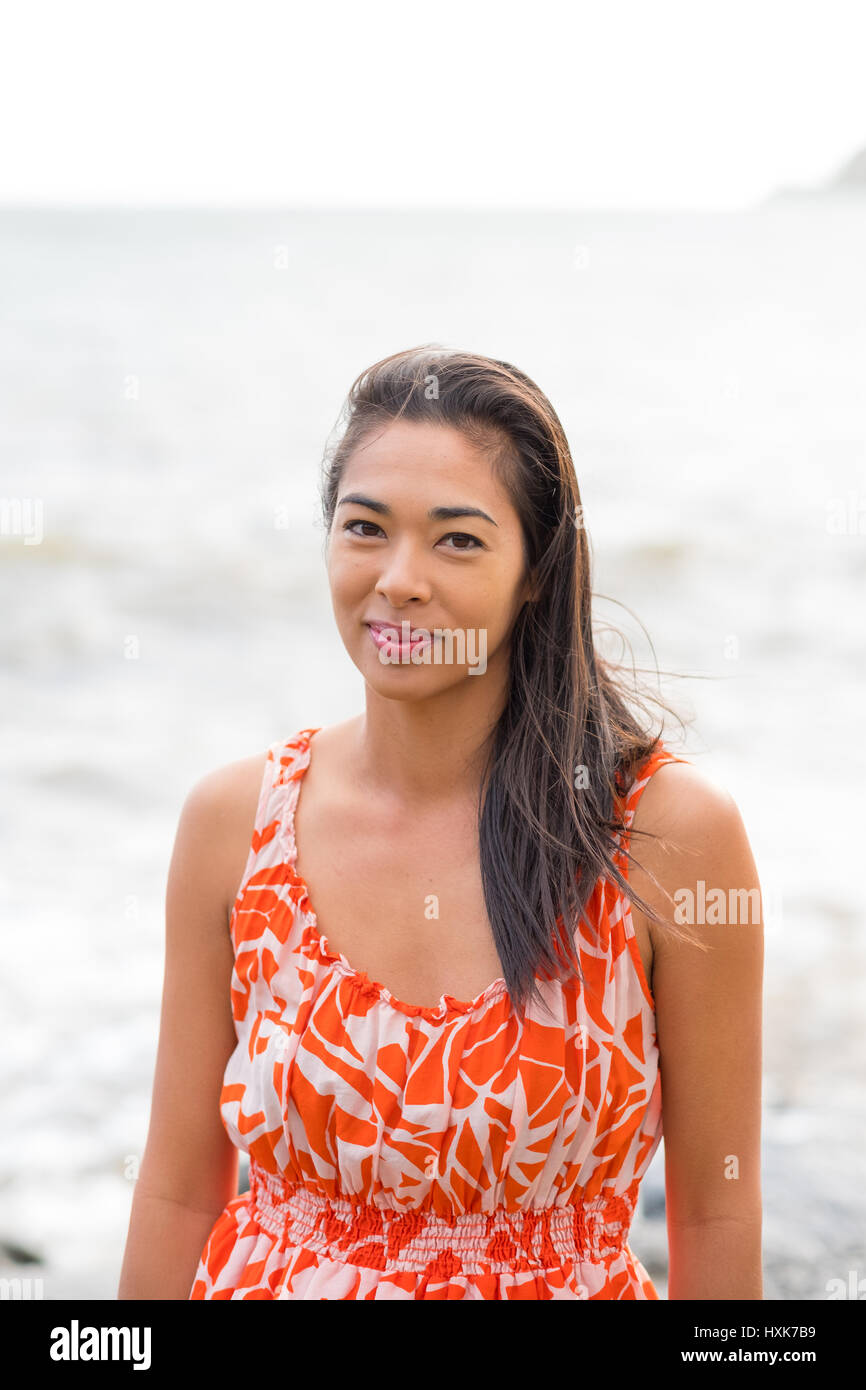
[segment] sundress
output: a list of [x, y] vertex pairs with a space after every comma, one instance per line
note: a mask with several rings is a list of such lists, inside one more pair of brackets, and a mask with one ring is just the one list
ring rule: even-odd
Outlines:
[[[293, 817], [318, 728], [307, 728], [268, 749], [249, 856], [229, 922], [234, 958], [230, 997], [238, 1042], [225, 1068], [219, 1107], [230, 1140], [249, 1157], [249, 1189], [232, 1198], [217, 1219], [201, 1253], [189, 1299], [487, 1299], [659, 1299], [652, 1280], [627, 1243], [640, 1184], [662, 1137], [661, 1086], [653, 997], [647, 984], [627, 898], [613, 882], [599, 877], [573, 935], [586, 982], [537, 978], [550, 1016], [529, 1001], [522, 1016], [514, 1010], [502, 977], [469, 1002], [444, 993], [435, 1007], [406, 1004], [328, 945], [298, 869]], [[623, 851], [640, 795], [658, 767], [677, 758], [659, 741], [622, 796], [616, 863], [627, 874]]]

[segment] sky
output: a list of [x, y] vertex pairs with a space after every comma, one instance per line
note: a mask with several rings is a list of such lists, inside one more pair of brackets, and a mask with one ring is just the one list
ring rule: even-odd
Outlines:
[[0, 54], [0, 204], [188, 204], [328, 206], [488, 206], [741, 208], [756, 203], [779, 188], [824, 182], [866, 143], [862, 0], [724, 0], [539, 0], [335, 1], [247, 0], [234, 4], [189, 0], [27, 0], [6, 10]]

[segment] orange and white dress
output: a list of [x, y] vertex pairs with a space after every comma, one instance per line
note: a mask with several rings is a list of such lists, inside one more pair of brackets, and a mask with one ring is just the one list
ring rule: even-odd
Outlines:
[[[293, 817], [317, 728], [310, 728], [269, 748], [250, 851], [230, 922], [234, 956], [231, 995], [237, 1043], [226, 1067], [219, 1106], [232, 1143], [249, 1154], [249, 1190], [230, 1200], [208, 1235], [189, 1299], [658, 1299], [652, 1280], [627, 1243], [639, 1185], [661, 1139], [661, 1084], [653, 999], [647, 985], [627, 899], [612, 882], [599, 878], [573, 937], [587, 982], [538, 980], [552, 1019], [528, 1002], [523, 1019], [513, 1009], [502, 977], [469, 1003], [444, 994], [435, 1007], [406, 1004], [328, 947], [298, 869]], [[621, 853], [641, 793], [658, 765], [677, 759], [659, 742], [625, 794]]]

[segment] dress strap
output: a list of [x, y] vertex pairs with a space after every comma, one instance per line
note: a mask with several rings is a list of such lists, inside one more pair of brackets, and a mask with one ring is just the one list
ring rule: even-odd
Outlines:
[[312, 735], [318, 732], [318, 728], [312, 727], [301, 730], [288, 739], [272, 745], [273, 759], [275, 766], [273, 781], [273, 787], [290, 784], [298, 780], [299, 775], [298, 766], [301, 758], [307, 753]]
[[248, 856], [231, 915], [231, 928], [234, 939], [237, 912], [244, 899], [245, 891], [255, 876], [275, 869], [286, 857], [287, 823], [290, 819], [292, 789], [299, 776], [298, 763], [306, 746], [306, 740], [314, 730], [303, 730], [290, 738], [277, 740], [267, 748]]

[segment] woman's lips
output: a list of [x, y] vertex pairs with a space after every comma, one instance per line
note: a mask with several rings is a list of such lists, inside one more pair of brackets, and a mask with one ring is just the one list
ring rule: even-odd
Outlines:
[[[421, 628], [414, 628], [406, 621], [398, 627], [394, 625], [371, 623], [367, 624], [372, 640], [379, 650], [390, 650], [399, 653], [410, 653], [415, 650], [419, 650], [431, 643], [431, 636], [428, 630]], [[405, 635], [409, 638], [408, 643], [402, 640]]]

